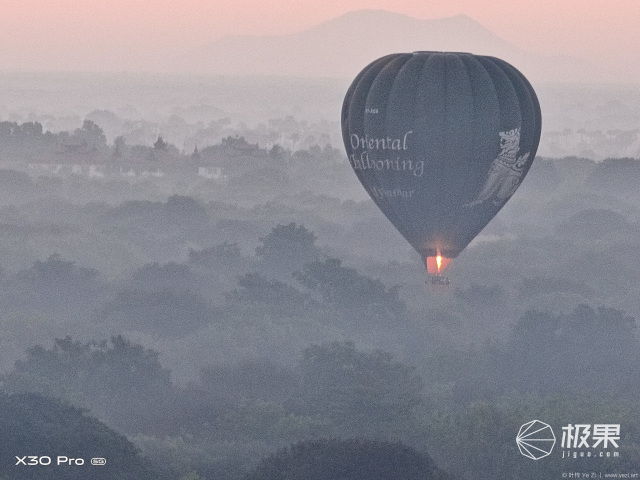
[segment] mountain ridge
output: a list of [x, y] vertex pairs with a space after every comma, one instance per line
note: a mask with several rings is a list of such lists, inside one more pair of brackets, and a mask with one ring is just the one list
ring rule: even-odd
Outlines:
[[572, 81], [584, 78], [591, 66], [584, 60], [568, 57], [541, 56], [514, 46], [493, 33], [476, 20], [462, 13], [449, 17], [424, 20], [385, 10], [366, 9], [349, 12], [301, 31], [284, 35], [226, 35], [183, 56], [180, 68], [199, 73], [229, 75], [277, 75], [307, 77], [352, 77], [373, 60], [387, 54], [414, 51], [453, 51], [495, 56], [506, 60], [531, 78], [555, 81]]

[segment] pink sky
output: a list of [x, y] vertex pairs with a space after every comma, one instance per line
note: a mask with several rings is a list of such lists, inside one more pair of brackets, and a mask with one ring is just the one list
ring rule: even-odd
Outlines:
[[30, 0], [9, 0], [0, 17], [0, 41], [4, 47], [0, 54], [0, 70], [85, 69], [127, 70], [136, 68], [155, 51], [166, 52], [206, 44], [226, 34], [285, 34], [299, 31], [352, 10], [368, 8], [389, 10], [423, 19], [438, 18], [464, 13], [477, 20], [496, 34], [516, 46], [532, 51], [553, 54], [566, 54], [621, 65], [628, 63], [637, 64], [640, 59], [640, 0], [490, 0], [343, 0], [339, 2], [319, 2], [315, 0], [236, 0], [232, 1], [190, 0]]

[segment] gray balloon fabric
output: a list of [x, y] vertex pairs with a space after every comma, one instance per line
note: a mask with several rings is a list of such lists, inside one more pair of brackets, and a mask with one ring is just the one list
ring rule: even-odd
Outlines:
[[415, 52], [388, 55], [369, 64], [355, 79], [346, 93], [342, 110], [342, 134], [349, 161], [359, 180], [380, 209], [426, 262], [429, 257], [455, 258], [496, 214], [516, 190], [527, 173], [535, 156], [541, 133], [541, 111], [535, 92], [524, 76], [511, 65], [497, 58], [463, 53]]

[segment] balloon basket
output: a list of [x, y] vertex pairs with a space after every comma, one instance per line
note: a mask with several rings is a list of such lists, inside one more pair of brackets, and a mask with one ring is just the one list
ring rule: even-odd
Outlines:
[[449, 278], [445, 276], [439, 275], [435, 275], [430, 277], [430, 284], [436, 286], [449, 286], [451, 282]]

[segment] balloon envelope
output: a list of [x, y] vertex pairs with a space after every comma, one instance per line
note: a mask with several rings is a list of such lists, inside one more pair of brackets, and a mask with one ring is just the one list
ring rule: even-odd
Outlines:
[[518, 187], [528, 171], [535, 156], [541, 132], [541, 116], [539, 103], [532, 87], [523, 75], [511, 65], [497, 58], [463, 53], [415, 52], [389, 55], [370, 63], [354, 80], [345, 96], [342, 112], [342, 134], [349, 161], [361, 183], [378, 206], [404, 237], [421, 255], [430, 273], [441, 273], [451, 259], [455, 258], [497, 213]]

